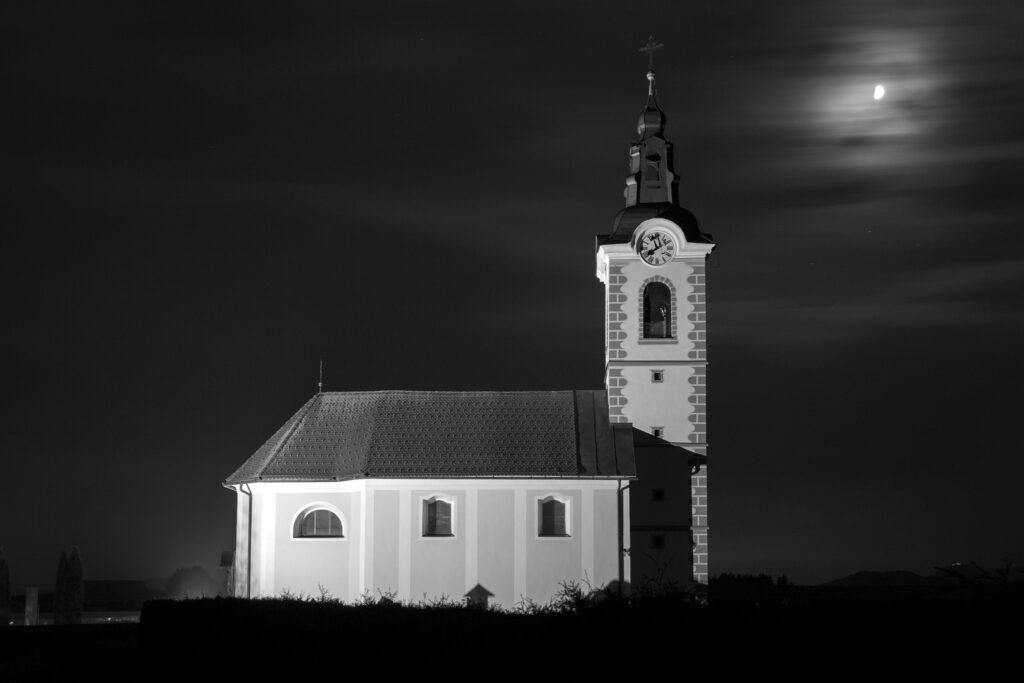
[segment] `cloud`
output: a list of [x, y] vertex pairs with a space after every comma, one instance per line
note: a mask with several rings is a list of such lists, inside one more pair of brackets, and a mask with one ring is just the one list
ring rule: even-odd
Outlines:
[[975, 263], [909, 272], [903, 279], [885, 282], [873, 282], [866, 277], [860, 295], [827, 301], [817, 297], [815, 301], [772, 298], [751, 298], [740, 301], [715, 302], [715, 336], [747, 344], [770, 345], [810, 345], [820, 350], [822, 344], [838, 349], [879, 337], [911, 330], [969, 328], [983, 331], [1022, 324], [1017, 304], [1024, 289], [1024, 259]]

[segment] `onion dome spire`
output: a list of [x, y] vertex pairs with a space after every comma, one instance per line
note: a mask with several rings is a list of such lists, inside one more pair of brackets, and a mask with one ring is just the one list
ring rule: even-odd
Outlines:
[[711, 243], [711, 237], [701, 232], [694, 214], [679, 205], [678, 182], [674, 169], [673, 145], [664, 138], [666, 118], [658, 100], [654, 66], [654, 52], [664, 46], [650, 37], [647, 44], [639, 50], [648, 54], [647, 74], [648, 90], [646, 104], [638, 119], [637, 128], [638, 139], [629, 147], [629, 171], [624, 192], [625, 206], [616, 216], [611, 234], [599, 237], [599, 243], [628, 242], [634, 229], [643, 221], [656, 217], [663, 217], [674, 222], [682, 229], [688, 241]]
[[648, 43], [639, 51], [648, 53], [649, 63], [647, 72], [648, 88], [648, 99], [637, 123], [637, 132], [641, 139], [630, 146], [630, 173], [626, 182], [625, 197], [627, 207], [643, 204], [677, 204], [676, 188], [677, 180], [673, 170], [672, 145], [664, 139], [664, 133], [666, 118], [657, 100], [654, 65], [654, 52], [664, 46], [650, 37]]

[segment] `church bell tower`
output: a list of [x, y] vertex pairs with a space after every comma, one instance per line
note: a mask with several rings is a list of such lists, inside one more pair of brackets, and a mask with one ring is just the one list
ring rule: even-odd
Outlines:
[[[679, 205], [678, 180], [674, 169], [672, 144], [664, 137], [666, 117], [658, 101], [652, 53], [660, 46], [652, 41], [643, 49], [650, 57], [647, 101], [637, 123], [637, 140], [629, 147], [629, 169], [625, 189], [625, 208], [616, 215], [611, 232], [597, 237], [597, 277], [605, 285], [606, 337], [605, 381], [611, 421], [632, 423], [634, 428], [650, 436], [652, 458], [648, 467], [638, 461], [638, 483], [643, 486], [643, 495], [631, 494], [636, 503], [632, 517], [631, 554], [635, 563], [640, 552], [649, 552], [654, 558], [662, 546], [692, 544], [685, 554], [692, 562], [692, 578], [701, 584], [708, 581], [707, 423], [707, 376], [706, 261], [715, 246], [711, 237], [701, 231], [693, 214]], [[664, 467], [664, 458], [676, 458], [675, 467]], [[668, 477], [673, 481], [662, 484], [651, 478]], [[689, 510], [679, 504], [679, 500], [689, 500]]]

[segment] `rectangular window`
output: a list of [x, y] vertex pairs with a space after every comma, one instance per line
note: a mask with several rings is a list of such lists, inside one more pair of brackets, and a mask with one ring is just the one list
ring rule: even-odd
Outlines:
[[538, 501], [539, 507], [539, 523], [538, 536], [564, 537], [569, 535], [566, 521], [567, 503], [553, 497], [549, 497]]
[[657, 438], [663, 438], [664, 427], [652, 427], [652, 435]]
[[423, 519], [423, 536], [452, 536], [452, 502], [435, 497], [424, 500]]
[[651, 381], [655, 383], [660, 383], [664, 381], [664, 370], [651, 370]]

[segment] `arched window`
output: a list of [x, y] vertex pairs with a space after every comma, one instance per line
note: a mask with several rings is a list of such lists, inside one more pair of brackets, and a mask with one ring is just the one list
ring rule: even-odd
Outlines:
[[295, 530], [294, 536], [300, 538], [343, 538], [343, 530], [341, 521], [338, 515], [328, 509], [314, 509], [305, 513], [299, 520]]
[[539, 508], [539, 527], [538, 532], [539, 536], [550, 536], [561, 537], [568, 536], [567, 517], [567, 503], [553, 496], [538, 500]]
[[651, 282], [645, 287], [643, 297], [643, 338], [672, 338], [672, 323], [671, 319], [672, 309], [671, 293], [668, 285], [662, 282]]
[[452, 502], [437, 496], [423, 500], [422, 520], [423, 524], [423, 536], [452, 536]]

